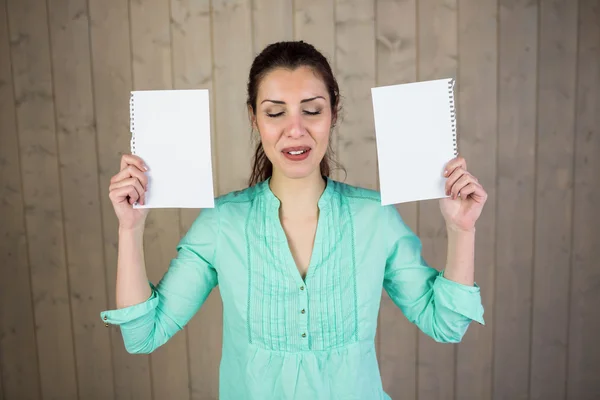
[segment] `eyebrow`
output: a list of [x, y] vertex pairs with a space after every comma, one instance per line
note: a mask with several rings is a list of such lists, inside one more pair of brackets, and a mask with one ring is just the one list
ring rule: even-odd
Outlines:
[[[261, 102], [262, 105], [265, 102], [271, 102], [277, 104], [287, 104], [283, 101], [277, 100], [266, 99]], [[304, 103], [312, 101], [319, 98], [325, 100], [325, 98], [321, 96], [317, 96], [310, 98], [301, 100], [301, 103]]]

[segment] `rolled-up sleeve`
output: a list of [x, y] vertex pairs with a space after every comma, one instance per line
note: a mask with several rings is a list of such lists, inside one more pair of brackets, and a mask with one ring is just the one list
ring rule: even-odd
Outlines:
[[107, 324], [119, 325], [126, 350], [131, 353], [149, 353], [165, 343], [186, 325], [203, 304], [212, 290], [219, 283], [215, 266], [219, 233], [218, 209], [213, 208], [202, 210], [187, 233], [180, 241], [177, 247], [177, 255], [171, 261], [166, 272], [156, 286], [149, 282], [152, 294], [145, 302], [119, 309], [102, 311], [99, 316]]
[[484, 325], [482, 304], [479, 287], [476, 282], [473, 286], [464, 285], [444, 277], [444, 271], [438, 271], [427, 264], [422, 255], [421, 241], [404, 222], [394, 206], [384, 206], [383, 229], [387, 243], [387, 255], [384, 279], [384, 288], [392, 300], [401, 310], [406, 317], [427, 335], [439, 342], [455, 343], [460, 342], [472, 320]]

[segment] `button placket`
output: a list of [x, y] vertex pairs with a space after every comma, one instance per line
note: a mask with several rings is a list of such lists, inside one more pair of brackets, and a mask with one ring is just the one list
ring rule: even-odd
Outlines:
[[298, 312], [300, 316], [299, 318], [300, 324], [300, 330], [299, 334], [301, 339], [301, 344], [304, 349], [309, 349], [308, 324], [308, 311], [307, 313], [308, 305], [308, 292], [307, 288], [304, 284], [299, 287], [299, 294], [300, 298], [299, 305], [299, 309], [295, 311]]

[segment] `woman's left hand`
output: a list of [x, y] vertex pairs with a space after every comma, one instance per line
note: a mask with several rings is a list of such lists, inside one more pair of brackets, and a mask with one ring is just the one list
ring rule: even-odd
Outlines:
[[481, 214], [484, 205], [487, 199], [487, 193], [475, 177], [467, 171], [466, 161], [463, 157], [459, 156], [448, 162], [445, 169], [444, 176], [447, 178], [445, 186], [446, 192], [450, 197], [440, 199], [440, 207], [448, 229], [458, 231], [473, 231], [477, 220]]

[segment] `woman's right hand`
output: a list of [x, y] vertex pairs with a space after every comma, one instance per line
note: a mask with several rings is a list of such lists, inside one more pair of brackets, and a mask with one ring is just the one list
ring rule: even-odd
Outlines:
[[143, 227], [147, 215], [150, 210], [147, 208], [133, 208], [133, 204], [137, 202], [142, 206], [145, 201], [145, 194], [147, 190], [148, 179], [144, 172], [148, 170], [141, 158], [130, 154], [126, 154], [121, 157], [120, 171], [110, 179], [109, 196], [111, 200], [117, 217], [119, 221], [119, 227], [126, 229], [134, 229]]

